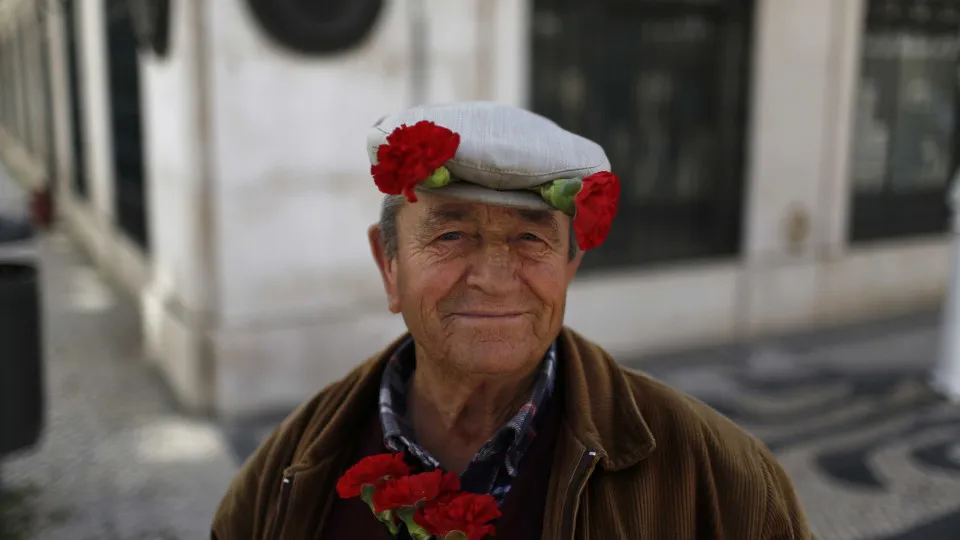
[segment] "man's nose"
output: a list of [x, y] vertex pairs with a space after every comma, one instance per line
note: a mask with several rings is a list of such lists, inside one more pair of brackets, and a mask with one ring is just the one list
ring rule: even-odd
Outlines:
[[473, 253], [466, 280], [468, 285], [482, 290], [491, 294], [508, 294], [514, 291], [518, 281], [517, 273], [519, 264], [508, 243], [501, 242], [499, 243], [484, 243]]

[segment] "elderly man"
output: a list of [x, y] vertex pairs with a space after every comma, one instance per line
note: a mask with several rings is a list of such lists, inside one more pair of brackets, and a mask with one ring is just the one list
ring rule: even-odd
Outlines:
[[527, 111], [494, 104], [472, 103], [415, 108], [378, 121], [369, 140], [373, 181], [385, 195], [380, 222], [369, 230], [370, 247], [381, 274], [390, 312], [401, 314], [410, 332], [315, 397], [284, 422], [245, 464], [215, 515], [211, 536], [222, 540], [430, 538], [444, 539], [653, 539], [799, 540], [811, 537], [790, 481], [764, 446], [705, 405], [643, 375], [624, 368], [599, 347], [563, 326], [566, 293], [586, 250], [601, 244], [609, 231], [621, 188], [601, 147]]

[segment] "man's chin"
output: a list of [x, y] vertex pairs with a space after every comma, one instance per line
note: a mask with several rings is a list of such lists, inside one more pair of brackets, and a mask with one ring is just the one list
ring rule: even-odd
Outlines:
[[465, 329], [475, 329], [476, 331], [487, 332], [509, 331], [511, 329], [519, 327], [529, 328], [530, 322], [530, 316], [525, 314], [486, 315], [457, 314], [450, 316], [454, 324]]
[[527, 370], [531, 364], [539, 361], [531, 351], [532, 347], [526, 343], [520, 344], [515, 340], [478, 340], [459, 348], [455, 355], [455, 362], [462, 370], [478, 374], [505, 374]]

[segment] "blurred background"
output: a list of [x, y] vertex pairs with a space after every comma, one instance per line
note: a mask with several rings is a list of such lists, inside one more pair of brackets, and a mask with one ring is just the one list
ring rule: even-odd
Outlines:
[[404, 325], [387, 312], [365, 237], [381, 201], [368, 176], [365, 133], [383, 115], [419, 103], [488, 99], [529, 108], [603, 145], [624, 185], [621, 208], [608, 243], [590, 254], [570, 293], [567, 322], [621, 359], [703, 399], [767, 442], [794, 480], [821, 539], [960, 539], [960, 407], [947, 398], [960, 394], [960, 348], [950, 300], [954, 252], [948, 188], [960, 162], [960, 0], [0, 0], [0, 488], [0, 539], [206, 539], [211, 514], [238, 465], [289, 410], [396, 337]]

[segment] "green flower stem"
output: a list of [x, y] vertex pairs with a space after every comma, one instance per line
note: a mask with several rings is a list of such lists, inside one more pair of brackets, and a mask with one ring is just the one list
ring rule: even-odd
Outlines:
[[452, 182], [452, 178], [448, 169], [444, 166], [441, 166], [433, 172], [431, 176], [424, 180], [421, 184], [423, 187], [432, 188], [436, 188], [446, 186]]
[[396, 520], [395, 514], [392, 510], [388, 510], [375, 515], [377, 518], [387, 526], [388, 530], [391, 534], [395, 536], [399, 533], [399, 526]]
[[361, 489], [361, 499], [369, 506], [372, 511], [376, 514], [374, 507], [373, 500], [372, 500], [376, 489], [374, 485], [368, 484], [364, 484]]
[[542, 198], [552, 206], [570, 216], [574, 216], [576, 212], [575, 202], [575, 198], [582, 186], [581, 179], [558, 179], [537, 188]]
[[414, 517], [416, 508], [411, 506], [406, 506], [397, 510], [397, 515], [406, 525], [407, 530], [412, 538], [415, 540], [430, 540], [433, 536], [422, 527], [415, 522]]
[[443, 540], [469, 540], [466, 534], [460, 531], [453, 531], [447, 534]]
[[373, 485], [367, 484], [362, 486], [361, 493], [361, 498], [368, 506], [374, 514], [377, 519], [386, 525], [389, 531], [393, 535], [398, 534], [399, 528], [393, 510], [388, 510], [383, 512], [377, 513], [373, 502], [373, 495], [376, 489]]

